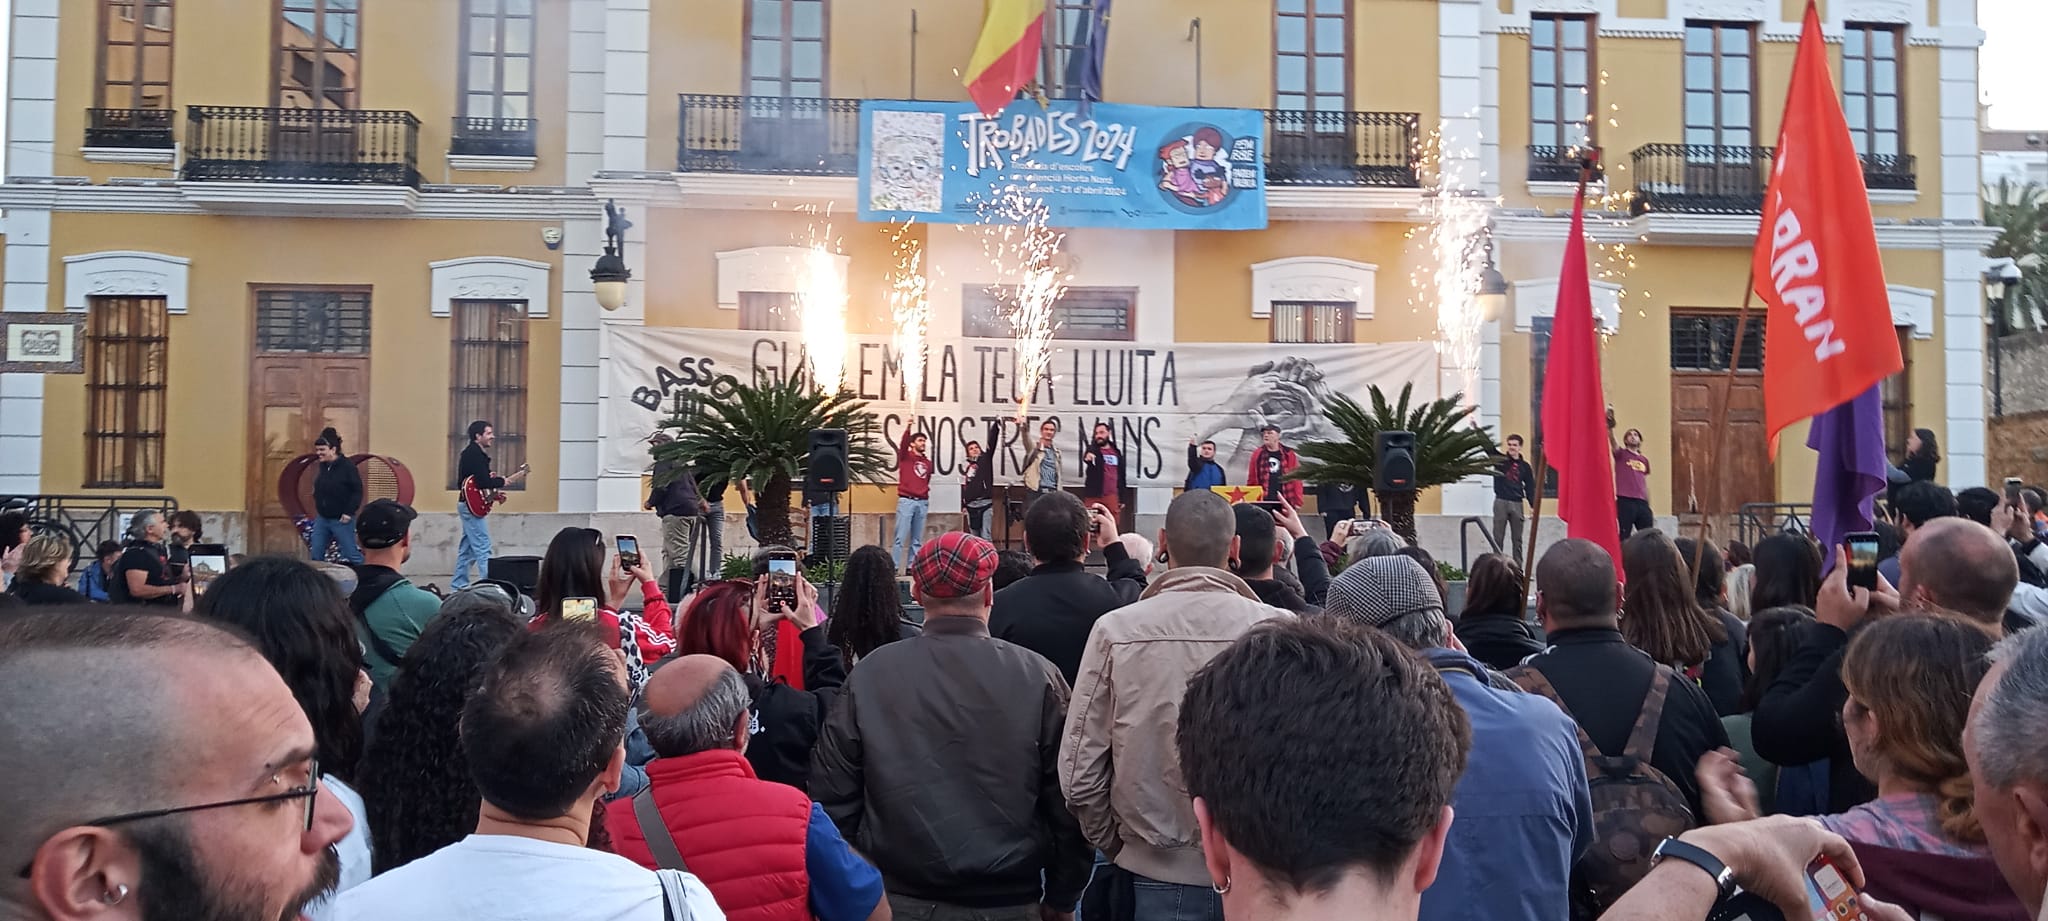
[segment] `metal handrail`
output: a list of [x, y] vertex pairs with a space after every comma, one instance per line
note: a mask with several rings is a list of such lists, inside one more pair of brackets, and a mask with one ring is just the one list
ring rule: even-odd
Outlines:
[[1479, 516], [1468, 516], [1461, 519], [1459, 535], [1460, 553], [1460, 569], [1470, 572], [1470, 559], [1468, 537], [1470, 528], [1476, 525], [1489, 548], [1490, 553], [1500, 553], [1500, 546], [1487, 527], [1487, 522]]
[[190, 180], [295, 181], [418, 186], [422, 180], [417, 168], [419, 121], [412, 113], [399, 110], [314, 109], [231, 106], [196, 106], [188, 108], [187, 157], [183, 178]]
[[1407, 112], [1337, 111], [1270, 109], [1264, 111], [1267, 138], [1266, 171], [1268, 184], [1395, 187], [1420, 187], [1416, 168], [1420, 146], [1420, 113]]

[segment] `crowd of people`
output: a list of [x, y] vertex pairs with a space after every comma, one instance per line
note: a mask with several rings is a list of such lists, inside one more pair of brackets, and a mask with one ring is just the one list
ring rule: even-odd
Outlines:
[[[386, 498], [335, 521], [361, 559], [347, 585], [305, 560], [258, 556], [193, 591], [171, 548], [198, 539], [197, 522], [137, 514], [128, 546], [105, 548], [79, 579], [16, 518], [0, 517], [16, 608], [0, 613], [0, 816], [0, 919], [146, 918], [244, 921], [473, 918], [1022, 921], [1349, 918], [1454, 921], [1811, 917], [1809, 868], [1822, 856], [1860, 893], [1870, 918], [2011, 921], [2041, 916], [2048, 866], [2048, 630], [2033, 628], [2044, 595], [2039, 495], [1950, 495], [1921, 480], [1901, 485], [1876, 587], [1851, 586], [1846, 554], [1793, 531], [1726, 547], [1638, 527], [1617, 559], [1587, 540], [1550, 545], [1530, 579], [1503, 553], [1475, 559], [1459, 611], [1433, 559], [1389, 530], [1345, 522], [1317, 542], [1292, 506], [1233, 505], [1200, 488], [1174, 498], [1154, 538], [1120, 532], [1114, 507], [1054, 489], [1024, 511], [1024, 559], [964, 530], [899, 543], [911, 587], [906, 605], [891, 547], [853, 550], [839, 583], [780, 592], [764, 547], [749, 578], [713, 580], [672, 599], [638, 555], [615, 555], [596, 529], [564, 527], [549, 545], [531, 589], [482, 578], [440, 597], [405, 578], [415, 513]], [[1086, 462], [1113, 483], [1112, 446], [1098, 440]]]

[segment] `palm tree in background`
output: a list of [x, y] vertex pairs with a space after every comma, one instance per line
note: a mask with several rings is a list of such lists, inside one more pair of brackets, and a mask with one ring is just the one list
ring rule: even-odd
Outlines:
[[1370, 407], [1362, 406], [1349, 395], [1337, 394], [1325, 401], [1322, 414], [1345, 436], [1339, 441], [1309, 441], [1297, 448], [1304, 461], [1290, 478], [1319, 482], [1374, 483], [1377, 465], [1376, 436], [1380, 431], [1406, 431], [1415, 434], [1415, 490], [1389, 493], [1375, 490], [1381, 511], [1394, 530], [1412, 543], [1416, 538], [1415, 511], [1417, 491], [1491, 472], [1492, 432], [1470, 421], [1473, 408], [1462, 405], [1462, 394], [1411, 406], [1412, 384], [1404, 386], [1396, 401], [1390, 404], [1378, 386], [1369, 387]]
[[878, 446], [881, 425], [865, 403], [844, 390], [829, 394], [814, 389], [800, 370], [786, 378], [761, 377], [751, 386], [724, 377], [713, 390], [731, 389], [729, 395], [684, 405], [660, 424], [674, 439], [650, 449], [656, 462], [671, 462], [674, 477], [693, 465], [703, 485], [714, 490], [721, 484], [751, 481], [756, 490], [757, 527], [760, 544], [796, 547], [790, 516], [793, 483], [803, 475], [811, 430], [837, 428], [847, 430], [847, 482], [873, 481], [887, 469], [888, 459]]
[[2020, 283], [2005, 294], [2006, 329], [2048, 329], [2048, 190], [2033, 182], [2017, 185], [2008, 178], [1983, 191], [1984, 222], [1999, 231], [1999, 235], [1985, 252], [1990, 258], [2012, 258], [2022, 272]]

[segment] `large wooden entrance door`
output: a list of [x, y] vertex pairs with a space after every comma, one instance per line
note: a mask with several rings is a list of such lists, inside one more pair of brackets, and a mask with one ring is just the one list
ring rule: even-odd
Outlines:
[[[1765, 435], [1761, 370], [1762, 317], [1754, 314], [1745, 329], [1739, 370], [1731, 377], [1727, 372], [1733, 349], [1735, 318], [1732, 312], [1678, 314], [1672, 316], [1672, 463], [1666, 473], [1671, 485], [1671, 511], [1676, 515], [1696, 510], [1690, 505], [1696, 497], [1699, 512], [1715, 516], [1732, 516], [1745, 503], [1775, 501], [1774, 475]], [[1726, 423], [1718, 415], [1725, 405]]]
[[251, 391], [248, 464], [249, 553], [278, 552], [304, 555], [305, 549], [291, 515], [281, 503], [277, 482], [286, 463], [311, 451], [312, 442], [324, 427], [333, 426], [343, 439], [346, 453], [369, 451], [368, 291], [359, 289], [259, 289]]

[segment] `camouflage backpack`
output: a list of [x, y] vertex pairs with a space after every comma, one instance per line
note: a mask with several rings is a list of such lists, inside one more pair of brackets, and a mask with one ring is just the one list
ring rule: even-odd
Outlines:
[[[1585, 760], [1593, 815], [1594, 842], [1573, 869], [1571, 916], [1575, 919], [1596, 917], [1648, 872], [1652, 850], [1665, 838], [1682, 833], [1696, 824], [1685, 797], [1667, 776], [1651, 766], [1650, 761], [1671, 679], [1669, 670], [1658, 666], [1623, 752], [1617, 756], [1604, 755], [1572, 717]], [[1573, 714], [1541, 671], [1530, 665], [1508, 671], [1508, 676], [1527, 691], [1551, 699], [1569, 718]]]

